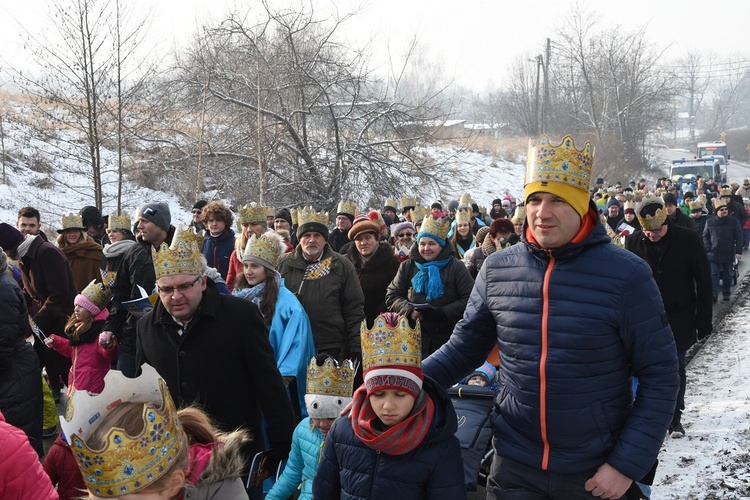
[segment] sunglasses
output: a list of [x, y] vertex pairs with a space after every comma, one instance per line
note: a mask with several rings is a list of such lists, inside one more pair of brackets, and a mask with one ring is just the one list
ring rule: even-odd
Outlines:
[[202, 212], [202, 210], [196, 209], [197, 210], [192, 210], [192, 213], [195, 214], [201, 214]]
[[401, 233], [396, 237], [400, 239], [405, 238], [410, 238], [414, 236], [414, 233]]

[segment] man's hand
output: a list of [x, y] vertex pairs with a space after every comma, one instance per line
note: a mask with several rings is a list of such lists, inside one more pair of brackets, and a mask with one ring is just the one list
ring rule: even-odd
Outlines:
[[416, 309], [411, 312], [410, 317], [413, 321], [422, 321], [423, 319], [423, 317], [419, 310], [418, 312]]
[[619, 499], [624, 495], [632, 483], [632, 480], [621, 473], [609, 464], [604, 463], [597, 471], [594, 476], [585, 483], [585, 489], [594, 496], [606, 499]]

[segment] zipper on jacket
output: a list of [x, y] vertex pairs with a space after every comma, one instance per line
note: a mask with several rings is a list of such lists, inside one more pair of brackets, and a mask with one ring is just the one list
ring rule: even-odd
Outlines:
[[377, 450], [375, 450], [376, 454], [376, 460], [373, 469], [373, 475], [371, 481], [371, 485], [370, 492], [368, 496], [368, 498], [373, 498], [373, 492], [376, 479], [376, 475], [378, 470], [378, 467], [381, 456], [381, 451]]
[[550, 448], [547, 436], [546, 411], [546, 364], [548, 352], [548, 331], [549, 309], [549, 286], [550, 276], [554, 266], [555, 262], [552, 252], [548, 252], [549, 262], [548, 266], [545, 272], [542, 292], [543, 296], [542, 326], [541, 335], [541, 351], [539, 368], [540, 382], [540, 429], [543, 446], [542, 464], [541, 465], [542, 470], [547, 470], [549, 460]]

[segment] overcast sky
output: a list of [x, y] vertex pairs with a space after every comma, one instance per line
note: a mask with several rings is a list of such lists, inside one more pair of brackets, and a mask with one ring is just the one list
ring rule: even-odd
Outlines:
[[[562, 20], [573, 4], [558, 0], [406, 0], [333, 0], [342, 12], [358, 8], [361, 13], [348, 23], [347, 35], [357, 43], [374, 37], [375, 63], [383, 63], [388, 45], [394, 50], [401, 50], [415, 33], [433, 56], [443, 62], [448, 73], [454, 73], [458, 82], [479, 91], [498, 85], [512, 61], [519, 56], [533, 57], [542, 51], [545, 38], [554, 36]], [[622, 26], [628, 29], [646, 26], [648, 38], [661, 48], [668, 48], [665, 63], [694, 49], [724, 57], [732, 55], [737, 60], [749, 60], [747, 31], [750, 26], [750, 0], [604, 0], [585, 3], [589, 11], [599, 11], [602, 27]], [[240, 5], [243, 11], [258, 3], [234, 0], [120, 0], [154, 13], [154, 34], [167, 42], [183, 43], [205, 19], [219, 19], [234, 6]], [[38, 33], [48, 20], [47, 0], [25, 0], [18, 2], [2, 0], [0, 4], [0, 42], [3, 48], [0, 54], [8, 66], [23, 67], [29, 59], [23, 52], [19, 24], [32, 33]], [[330, 0], [314, 0], [313, 4], [322, 11]], [[271, 5], [298, 3], [288, 0], [268, 0]]]

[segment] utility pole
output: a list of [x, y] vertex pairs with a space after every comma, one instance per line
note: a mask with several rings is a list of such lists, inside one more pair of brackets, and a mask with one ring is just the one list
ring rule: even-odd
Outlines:
[[542, 54], [536, 56], [537, 69], [536, 73], [535, 92], [534, 114], [533, 127], [533, 132], [535, 136], [539, 136], [539, 110], [540, 88], [540, 72], [542, 64]]

